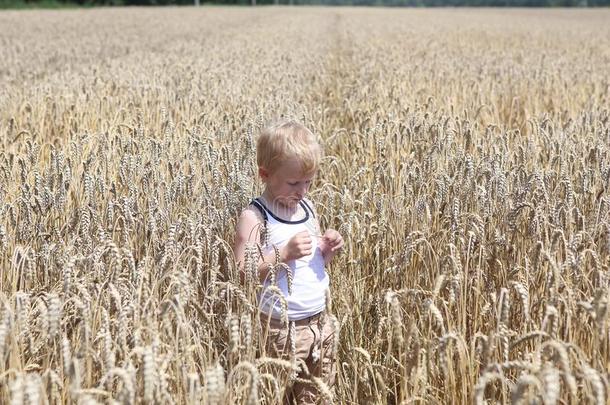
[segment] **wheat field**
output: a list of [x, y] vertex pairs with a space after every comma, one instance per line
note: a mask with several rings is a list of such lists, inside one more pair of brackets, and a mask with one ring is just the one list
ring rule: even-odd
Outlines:
[[329, 267], [332, 310], [340, 331], [336, 346], [338, 379], [333, 391], [320, 388], [338, 404], [610, 403], [610, 10], [308, 8], [225, 8], [203, 7], [0, 12], [0, 403], [57, 404], [269, 404], [278, 403], [290, 383], [294, 364], [266, 357], [256, 307], [260, 286], [251, 280], [241, 281], [231, 252], [238, 213], [262, 190], [256, 175], [254, 143], [261, 127], [282, 116], [300, 119], [318, 135], [326, 154], [310, 196], [317, 204], [322, 227], [334, 227], [343, 234], [347, 246]]

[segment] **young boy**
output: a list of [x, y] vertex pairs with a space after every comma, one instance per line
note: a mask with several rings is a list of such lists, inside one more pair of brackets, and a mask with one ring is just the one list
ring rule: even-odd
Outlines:
[[[246, 245], [260, 243], [263, 255], [258, 264], [258, 275], [263, 285], [259, 306], [263, 327], [268, 329], [266, 346], [273, 356], [288, 358], [293, 355], [307, 366], [308, 370], [301, 370], [300, 379], [318, 377], [331, 388], [335, 377], [333, 351], [334, 330], [331, 322], [325, 322], [326, 293], [330, 282], [325, 267], [345, 244], [342, 237], [336, 230], [330, 229], [320, 236], [318, 220], [312, 203], [305, 196], [318, 169], [322, 151], [312, 132], [298, 122], [285, 120], [263, 130], [257, 142], [257, 155], [258, 173], [264, 184], [264, 192], [243, 211], [238, 221], [234, 251], [237, 260], [243, 267]], [[299, 378], [288, 395], [299, 404], [319, 402], [321, 396], [314, 384], [302, 383]], [[276, 274], [270, 278], [270, 268], [275, 268]], [[287, 315], [289, 326], [281, 319]], [[278, 287], [283, 297], [277, 298]], [[273, 285], [274, 278], [277, 288], [267, 288]]]

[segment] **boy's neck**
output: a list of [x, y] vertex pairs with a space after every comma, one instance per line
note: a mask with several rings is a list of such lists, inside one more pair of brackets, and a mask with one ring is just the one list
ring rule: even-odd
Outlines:
[[266, 190], [260, 195], [268, 209], [270, 209], [273, 213], [281, 218], [288, 220], [291, 220], [294, 214], [296, 214], [299, 208], [299, 204], [294, 207], [286, 206], [280, 202], [275, 200], [273, 196]]

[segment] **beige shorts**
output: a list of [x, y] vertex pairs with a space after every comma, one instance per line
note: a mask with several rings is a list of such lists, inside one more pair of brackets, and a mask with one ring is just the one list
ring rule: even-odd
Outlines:
[[[294, 335], [295, 339], [294, 345], [296, 360], [302, 360], [301, 364], [306, 365], [307, 369], [300, 371], [294, 384], [285, 399], [285, 403], [307, 404], [326, 403], [317, 386], [312, 381], [311, 377], [319, 377], [332, 392], [335, 380], [335, 361], [334, 344], [335, 334], [334, 325], [324, 311], [323, 312], [306, 319], [294, 321], [295, 325]], [[289, 360], [291, 358], [292, 346], [287, 325], [281, 321], [262, 314], [260, 316], [262, 329], [266, 338], [265, 346], [268, 356]]]

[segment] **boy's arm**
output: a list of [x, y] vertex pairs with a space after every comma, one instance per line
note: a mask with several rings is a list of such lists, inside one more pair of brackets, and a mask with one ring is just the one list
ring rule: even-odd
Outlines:
[[340, 252], [344, 245], [344, 241], [342, 237], [338, 231], [329, 228], [325, 232], [322, 238], [324, 247], [322, 250], [325, 264], [327, 266], [334, 257], [334, 256]]
[[[246, 208], [241, 214], [237, 223], [234, 247], [234, 253], [237, 264], [243, 277], [245, 252], [247, 243], [258, 244], [260, 240], [260, 230], [264, 225], [264, 221], [261, 215], [252, 208]], [[269, 268], [269, 264], [275, 264], [276, 258], [275, 251], [262, 258], [259, 257], [258, 270], [259, 279], [262, 283], [268, 275]]]
[[[320, 248], [322, 252], [323, 257], [325, 266], [329, 264], [336, 254], [340, 251], [344, 244], [343, 239], [339, 232], [333, 229], [327, 229], [320, 238]], [[306, 198], [306, 201], [311, 209], [316, 221], [318, 230], [321, 230], [319, 223], [319, 217], [314, 205], [312, 201]]]

